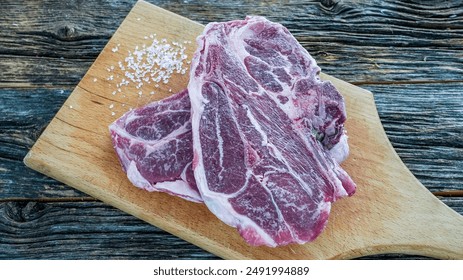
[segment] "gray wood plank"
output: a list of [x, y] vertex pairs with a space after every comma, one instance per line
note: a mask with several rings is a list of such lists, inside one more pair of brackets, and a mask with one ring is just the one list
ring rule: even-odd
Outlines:
[[[0, 255], [0, 259], [216, 259], [217, 257], [199, 248], [123, 212], [99, 202], [59, 202], [13, 201], [0, 203]], [[443, 198], [442, 200], [457, 211], [463, 214], [463, 198]], [[383, 259], [424, 258], [420, 256], [408, 256], [400, 254], [392, 254], [390, 255], [370, 256], [366, 259]]]
[[[256, 3], [252, 1], [219, 1], [205, 2], [199, 1], [148, 1], [202, 23], [241, 18], [248, 14], [264, 15], [270, 19], [284, 24], [315, 57], [325, 72], [357, 84], [393, 81], [462, 81], [463, 43], [460, 39], [463, 35], [463, 3], [457, 0], [440, 2], [406, 3], [394, 1], [367, 0], [359, 1], [279, 1]], [[43, 1], [4, 1], [0, 14], [0, 37], [0, 86], [30, 87], [36, 85], [76, 85], [136, 1]]]
[[428, 189], [434, 192], [449, 190], [463, 190], [463, 84], [437, 84], [365, 85], [364, 87], [373, 92], [378, 111], [384, 128], [391, 142], [398, 154], [412, 172]]
[[0, 259], [189, 259], [193, 258], [212, 259], [217, 257], [199, 248], [125, 213], [99, 202], [53, 202], [49, 203], [25, 201], [26, 202], [6, 202], [0, 203], [0, 252]]
[[36, 198], [59, 197], [89, 197], [80, 192], [63, 184], [27, 168], [23, 163], [23, 158], [38, 138], [43, 130], [51, 120], [69, 95], [70, 89], [24, 89], [20, 90], [0, 89], [0, 187], [0, 199], [13, 199]]

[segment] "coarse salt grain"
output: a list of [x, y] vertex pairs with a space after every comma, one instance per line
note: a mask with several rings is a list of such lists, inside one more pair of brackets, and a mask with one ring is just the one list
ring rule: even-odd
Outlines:
[[114, 104], [110, 104], [109, 107], [111, 110], [114, 106]]
[[[149, 38], [153, 39], [151, 45], [143, 44], [141, 48], [137, 45], [133, 52], [129, 51], [127, 56], [124, 60], [125, 63], [119, 61], [118, 65], [121, 70], [126, 72], [124, 74], [128, 81], [136, 83], [136, 88], [141, 89], [145, 83], [149, 83], [152, 81], [157, 83], [162, 81], [166, 85], [173, 73], [185, 74], [187, 70], [184, 66], [184, 62], [188, 56], [184, 53], [186, 49], [183, 45], [177, 42], [168, 43], [166, 38], [164, 38], [159, 41], [156, 37], [156, 34], [150, 34]], [[128, 83], [118, 83], [119, 86], [125, 85], [127, 87]], [[154, 86], [159, 88], [159, 83]]]
[[[146, 40], [151, 39], [151, 44], [143, 44], [140, 48], [137, 44], [132, 51], [128, 51], [127, 57], [122, 61], [118, 61], [117, 65], [122, 72], [121, 76], [108, 75], [107, 80], [109, 81], [116, 80], [115, 85], [117, 89], [111, 93], [114, 95], [118, 92], [122, 93], [122, 87], [127, 86], [132, 82], [137, 90], [138, 89], [137, 93], [140, 98], [143, 94], [143, 89], [144, 85], [153, 83], [156, 89], [160, 87], [159, 83], [167, 84], [174, 73], [184, 75], [188, 70], [185, 62], [188, 66], [191, 62], [187, 60], [188, 56], [185, 54], [186, 48], [183, 44], [187, 44], [191, 43], [191, 41], [184, 41], [181, 43], [173, 41], [169, 42], [164, 38], [158, 39], [154, 33], [147, 36], [142, 37]], [[120, 43], [112, 49], [114, 53], [119, 50]], [[115, 68], [113, 65], [107, 68], [108, 72], [112, 72]], [[123, 97], [126, 97], [127, 90], [123, 92]], [[155, 91], [150, 91], [149, 94], [154, 95]], [[111, 103], [110, 110], [115, 106]], [[172, 92], [172, 88], [167, 91]], [[95, 77], [94, 82], [98, 81]], [[114, 116], [115, 112], [110, 113]]]
[[97, 78], [95, 78], [94, 77], [93, 82], [97, 82]]

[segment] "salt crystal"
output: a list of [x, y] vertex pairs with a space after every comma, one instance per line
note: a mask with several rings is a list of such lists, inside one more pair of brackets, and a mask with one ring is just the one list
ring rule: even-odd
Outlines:
[[[128, 86], [130, 81], [135, 83], [135, 88], [139, 90], [137, 95], [142, 96], [142, 89], [144, 84], [153, 82], [158, 89], [160, 83], [167, 84], [174, 73], [181, 74], [185, 74], [187, 70], [184, 66], [184, 63], [190, 64], [190, 61], [185, 60], [189, 57], [185, 54], [186, 48], [180, 42], [174, 41], [169, 41], [165, 38], [161, 38], [157, 39], [155, 33], [143, 37], [145, 40], [152, 39], [151, 44], [142, 44], [142, 47], [135, 46], [133, 51], [128, 50], [128, 54], [124, 60], [118, 62], [119, 68], [123, 71], [121, 75], [122, 81], [116, 82], [117, 91], [121, 92], [120, 86]], [[107, 80], [115, 79], [112, 74]], [[114, 70], [114, 65], [107, 69]], [[192, 41], [182, 41], [185, 44]], [[154, 90], [149, 93], [154, 95]], [[119, 74], [115, 77], [119, 80]], [[171, 88], [168, 92], [172, 92]]]
[[116, 93], [116, 91], [114, 91], [113, 90], [112, 95], [115, 95]]
[[115, 114], [115, 112], [111, 112], [111, 115], [114, 116]]
[[70, 107], [68, 108], [73, 109], [73, 106], [71, 105], [68, 106]]
[[95, 78], [94, 77], [93, 82], [97, 82], [97, 78]]

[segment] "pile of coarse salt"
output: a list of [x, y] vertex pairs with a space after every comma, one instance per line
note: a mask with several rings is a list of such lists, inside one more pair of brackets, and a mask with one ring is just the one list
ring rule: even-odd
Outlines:
[[[141, 48], [137, 45], [133, 51], [129, 51], [127, 56], [123, 61], [119, 61], [117, 65], [123, 74], [122, 76], [114, 72], [115, 66], [113, 65], [108, 68], [109, 76], [105, 79], [115, 86], [112, 95], [120, 94], [123, 98], [128, 94], [137, 94], [140, 98], [144, 93], [144, 86], [149, 85], [149, 94], [152, 95], [156, 93], [153, 89], [159, 88], [161, 84], [167, 84], [174, 73], [184, 75], [187, 71], [189, 66], [184, 66], [191, 63], [187, 60], [188, 56], [185, 54], [186, 48], [184, 44], [191, 44], [191, 41], [184, 41], [183, 44], [175, 41], [169, 42], [165, 39], [158, 39], [155, 33], [144, 37], [145, 40], [152, 40], [150, 45], [143, 44]], [[119, 51], [120, 43], [110, 49], [115, 53]], [[135, 85], [136, 91], [130, 90], [128, 87], [131, 83]], [[110, 104], [109, 109], [114, 109], [114, 104]], [[110, 115], [116, 115], [113, 110]], [[168, 90], [172, 93], [172, 88]], [[125, 108], [125, 103], [121, 105]]]

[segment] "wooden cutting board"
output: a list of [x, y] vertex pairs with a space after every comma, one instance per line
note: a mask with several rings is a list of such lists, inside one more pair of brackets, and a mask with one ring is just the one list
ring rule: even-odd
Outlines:
[[[381, 253], [401, 253], [418, 254], [441, 258], [463, 258], [463, 218], [442, 203], [424, 188], [405, 166], [393, 149], [381, 125], [371, 93], [365, 90], [322, 73], [322, 78], [332, 81], [345, 97], [348, 115], [347, 126], [351, 154], [343, 166], [358, 185], [358, 192], [353, 196], [334, 203], [326, 230], [314, 242], [304, 245], [293, 245], [276, 248], [250, 247], [241, 238], [235, 229], [224, 224], [211, 214], [204, 205], [190, 202], [162, 193], [149, 193], [132, 186], [121, 169], [109, 138], [108, 125], [128, 110], [165, 97], [186, 87], [188, 82], [188, 75], [175, 74], [168, 83], [155, 88], [152, 84], [137, 88], [137, 84], [131, 83], [118, 93], [116, 84], [123, 78], [125, 72], [118, 67], [119, 61], [123, 62], [128, 53], [151, 43], [153, 34], [158, 38], [182, 43], [186, 48], [185, 52], [190, 59], [195, 49], [195, 38], [204, 30], [202, 25], [140, 0], [134, 7], [102, 52], [30, 151], [24, 160], [27, 166], [56, 179], [201, 247], [221, 257], [231, 259], [341, 259]], [[142, 89], [142, 96], [137, 94]]]

